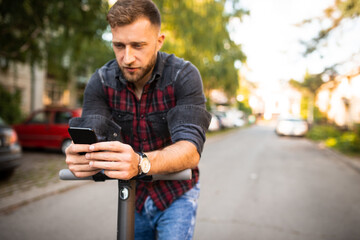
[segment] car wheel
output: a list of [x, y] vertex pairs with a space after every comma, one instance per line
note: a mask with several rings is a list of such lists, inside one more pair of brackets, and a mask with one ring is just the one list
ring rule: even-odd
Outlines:
[[61, 146], [61, 150], [64, 155], [65, 153], [65, 151], [68, 146], [72, 143], [72, 140], [70, 139], [65, 139], [62, 144]]

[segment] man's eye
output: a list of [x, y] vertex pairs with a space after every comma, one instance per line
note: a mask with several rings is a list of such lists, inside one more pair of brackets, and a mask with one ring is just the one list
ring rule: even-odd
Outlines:
[[137, 44], [133, 46], [135, 49], [139, 49], [143, 47], [143, 45], [141, 44]]
[[124, 45], [120, 44], [114, 44], [115, 47], [119, 49], [125, 48], [124, 47]]

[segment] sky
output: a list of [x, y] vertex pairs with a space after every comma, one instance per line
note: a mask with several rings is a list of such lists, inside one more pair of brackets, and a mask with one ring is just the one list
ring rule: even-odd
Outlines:
[[[304, 48], [300, 43], [300, 39], [304, 40], [308, 40], [315, 36], [321, 26], [315, 23], [301, 27], [294, 26], [306, 19], [323, 16], [323, 10], [334, 3], [334, 0], [241, 0], [241, 4], [250, 11], [250, 15], [243, 18], [243, 21], [235, 20], [230, 23], [230, 27], [231, 37], [236, 43], [241, 44], [243, 50], [247, 56], [247, 65], [249, 70], [246, 75], [249, 80], [255, 82], [263, 82], [272, 83], [279, 80], [288, 80], [292, 78], [297, 80], [301, 80], [307, 70], [313, 74], [321, 72], [324, 68], [338, 61], [347, 60], [354, 51], [354, 42], [360, 42], [360, 34], [354, 34], [354, 32], [360, 33], [360, 20], [356, 26], [352, 23], [346, 25], [332, 37], [327, 48], [312, 55], [305, 59], [302, 55]], [[350, 66], [341, 69], [343, 71], [349, 71]], [[360, 51], [359, 44], [356, 44], [357, 51]], [[324, 57], [319, 57], [321, 53]]]

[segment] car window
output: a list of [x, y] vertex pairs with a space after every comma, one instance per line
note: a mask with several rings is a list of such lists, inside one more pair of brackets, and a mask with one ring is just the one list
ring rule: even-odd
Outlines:
[[54, 123], [57, 124], [68, 124], [68, 123], [70, 119], [71, 117], [72, 119], [72, 113], [70, 112], [56, 112], [55, 115]]
[[29, 123], [38, 124], [46, 124], [50, 122], [50, 112], [46, 111], [44, 112], [40, 112], [34, 115], [33, 118], [30, 119]]

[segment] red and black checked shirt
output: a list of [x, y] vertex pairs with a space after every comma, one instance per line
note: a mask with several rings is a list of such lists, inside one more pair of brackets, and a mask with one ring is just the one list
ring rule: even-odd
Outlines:
[[[83, 116], [90, 114], [101, 114], [113, 119], [122, 129], [122, 135], [124, 142], [132, 146], [135, 151], [148, 152], [160, 149], [180, 140], [187, 140], [195, 144], [200, 155], [205, 139], [205, 132], [208, 126], [210, 118], [204, 107], [205, 99], [203, 94], [201, 78], [197, 70], [193, 65], [174, 56], [159, 52], [156, 65], [151, 79], [145, 86], [140, 100], [136, 97], [133, 84], [124, 80], [115, 60], [108, 63], [98, 70], [91, 78], [86, 88], [84, 97]], [[136, 210], [140, 212], [147, 197], [150, 196], [160, 210], [164, 210], [177, 198], [189, 190], [199, 181], [199, 170], [196, 166], [192, 171], [192, 179], [185, 181], [161, 181], [149, 182], [137, 181], [136, 198]]]

